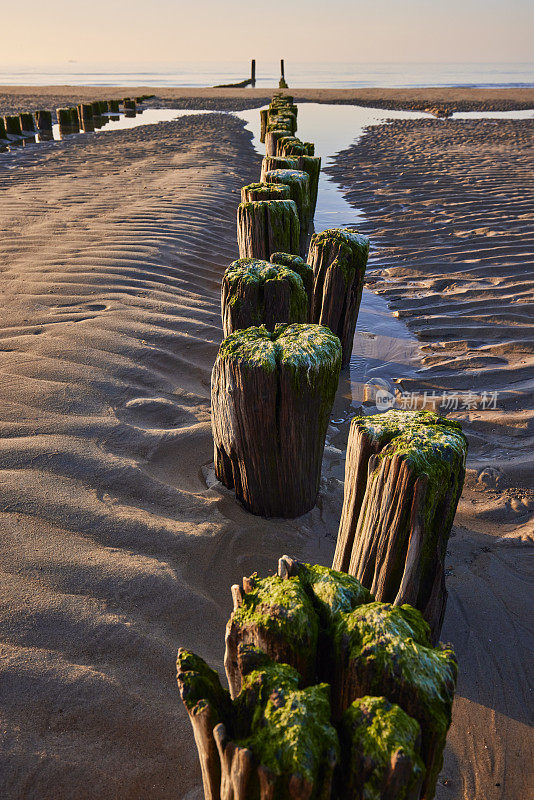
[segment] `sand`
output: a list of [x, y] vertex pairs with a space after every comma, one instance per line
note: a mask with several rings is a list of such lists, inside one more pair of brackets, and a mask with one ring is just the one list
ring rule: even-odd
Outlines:
[[[330, 565], [342, 501], [347, 422], [329, 428], [318, 507], [297, 521], [265, 520], [248, 515], [219, 484], [213, 484], [209, 400], [210, 372], [221, 337], [219, 286], [223, 268], [236, 256], [235, 215], [241, 185], [257, 178], [260, 161], [240, 120], [215, 113], [122, 132], [77, 137], [0, 155], [0, 528], [1, 532], [0, 693], [2, 796], [10, 800], [200, 800], [200, 771], [191, 730], [177, 693], [173, 664], [178, 646], [191, 647], [222, 672], [224, 626], [231, 607], [229, 587], [244, 574], [272, 572], [281, 553]], [[371, 148], [344, 153], [336, 176], [367, 215], [367, 225], [395, 284], [389, 298], [401, 312], [417, 309], [406, 321], [425, 336], [429, 383], [447, 368], [440, 345], [465, 299], [478, 331], [481, 314], [491, 314], [485, 328], [508, 323], [493, 321], [495, 299], [522, 299], [520, 268], [533, 248], [519, 217], [529, 212], [526, 197], [526, 124], [498, 137], [503, 124], [473, 129], [465, 141], [435, 142], [426, 121], [418, 127], [377, 128], [360, 146]], [[522, 396], [516, 411], [506, 405], [506, 425], [483, 417], [484, 444], [477, 450], [475, 421], [467, 425], [472, 447], [469, 480], [458, 513], [447, 566], [450, 596], [443, 636], [455, 645], [461, 666], [459, 690], [438, 798], [514, 800], [527, 797], [533, 750], [528, 728], [529, 688], [528, 570], [525, 558], [532, 549], [528, 516], [526, 404]], [[452, 187], [467, 185], [460, 158], [465, 151], [488, 181], [483, 202], [494, 200], [491, 222], [479, 223], [473, 206], [448, 210], [459, 232], [488, 227], [503, 241], [482, 301], [476, 300], [485, 267], [455, 267], [456, 296], [436, 282], [450, 279], [451, 253], [440, 252], [431, 225], [434, 207], [453, 200], [438, 191], [446, 168]], [[408, 180], [391, 182], [392, 158], [423, 160], [418, 243], [400, 208]], [[477, 480], [493, 432], [515, 446], [512, 467], [498, 444], [487, 455], [489, 465], [502, 471], [495, 489]], [[442, 307], [419, 327], [420, 301], [410, 281]], [[343, 374], [332, 419], [348, 418], [350, 386]], [[502, 348], [498, 355], [516, 379], [525, 351]], [[455, 236], [455, 261], [473, 259], [473, 236]], [[460, 346], [452, 352], [451, 376], [465, 377], [471, 368]], [[43, 97], [58, 97], [58, 87], [40, 88], [26, 94], [27, 107], [38, 107]], [[8, 97], [1, 89], [2, 110], [18, 107], [20, 92]], [[512, 338], [525, 345], [522, 316]], [[369, 273], [374, 289], [390, 291], [386, 286]], [[67, 87], [62, 101], [81, 98]], [[452, 124], [435, 122], [437, 132]], [[481, 369], [498, 370], [492, 360]]]

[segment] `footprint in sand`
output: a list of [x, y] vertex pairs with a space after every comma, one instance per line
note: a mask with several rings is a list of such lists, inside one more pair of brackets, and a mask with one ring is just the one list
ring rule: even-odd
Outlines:
[[124, 407], [116, 410], [117, 416], [124, 422], [133, 426], [149, 430], [160, 429], [171, 429], [193, 424], [197, 421], [197, 416], [193, 411], [183, 408], [172, 401], [164, 398], [138, 398], [128, 401]]

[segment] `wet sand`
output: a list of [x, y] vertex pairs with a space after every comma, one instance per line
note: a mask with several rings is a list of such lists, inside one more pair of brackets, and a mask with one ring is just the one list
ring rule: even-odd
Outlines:
[[[219, 484], [212, 485], [209, 386], [211, 369], [221, 337], [219, 289], [222, 270], [236, 256], [235, 213], [241, 185], [257, 178], [260, 161], [240, 120], [223, 115], [207, 115], [126, 131], [76, 137], [0, 155], [0, 466], [1, 498], [0, 715], [3, 732], [0, 763], [5, 798], [41, 800], [200, 800], [200, 776], [192, 733], [177, 693], [173, 666], [178, 645], [192, 648], [222, 672], [224, 626], [231, 607], [229, 587], [244, 574], [272, 572], [281, 553], [330, 565], [339, 518], [348, 421], [329, 428], [318, 507], [297, 521], [264, 520], [247, 514]], [[456, 647], [461, 665], [459, 690], [438, 798], [514, 800], [527, 797], [533, 750], [528, 730], [529, 686], [528, 567], [531, 531], [521, 477], [528, 446], [522, 405], [516, 418], [507, 415], [506, 437], [515, 425], [520, 469], [507, 470], [507, 458], [492, 451], [492, 465], [503, 466], [503, 487], [489, 488], [477, 479], [479, 462], [473, 463], [451, 541], [447, 571], [450, 596], [443, 636]], [[363, 192], [353, 173], [364, 176], [364, 153], [345, 153], [339, 178], [366, 212], [368, 228], [394, 280], [400, 307], [415, 302], [403, 280], [395, 248], [408, 247], [409, 280], [428, 281], [432, 296], [444, 292], [432, 282], [450, 279], [450, 262], [413, 268], [440, 232], [414, 247], [414, 230], [403, 228], [390, 164], [394, 154], [383, 139], [369, 154], [369, 187]], [[510, 249], [505, 224], [521, 235], [519, 216], [526, 214], [524, 145], [520, 136], [493, 142], [478, 167], [498, 185], [491, 225]], [[426, 125], [450, 125], [425, 121], [409, 133], [404, 158], [427, 158], [428, 185], [439, 195], [439, 180], [432, 171], [444, 143], [432, 150], [432, 137], [412, 145]], [[523, 297], [507, 250], [504, 271], [492, 271], [494, 293]], [[433, 357], [455, 317], [455, 307], [442, 306], [440, 328], [429, 324], [424, 341]], [[343, 375], [332, 419], [350, 418], [350, 385]], [[456, 236], [456, 260], [472, 258], [472, 237]], [[421, 238], [441, 200], [426, 194]], [[471, 160], [489, 133], [458, 146]], [[459, 232], [480, 226], [459, 208]], [[471, 366], [458, 358], [452, 375], [464, 376]], [[455, 144], [450, 142], [448, 160], [454, 185]], [[510, 370], [520, 369], [515, 353], [506, 352]], [[531, 252], [528, 238], [521, 254]]]

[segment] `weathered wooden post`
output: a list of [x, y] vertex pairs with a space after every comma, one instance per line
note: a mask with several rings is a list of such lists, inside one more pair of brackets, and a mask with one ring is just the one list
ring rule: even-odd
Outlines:
[[70, 117], [70, 121], [72, 132], [77, 133], [80, 131], [78, 112], [77, 107], [69, 107]]
[[73, 127], [72, 118], [72, 113], [70, 107], [56, 109], [56, 114], [59, 127], [60, 135], [62, 136], [71, 134], [75, 132]]
[[52, 112], [47, 110], [40, 110], [36, 112], [36, 122], [37, 128], [40, 134], [45, 133], [52, 133], [53, 128], [52, 119]]
[[265, 173], [265, 182], [269, 183], [284, 184], [289, 186], [291, 199], [295, 202], [299, 214], [300, 230], [300, 254], [303, 255], [307, 252], [308, 234], [310, 223], [310, 201], [309, 178], [307, 173], [297, 170], [292, 170], [282, 169], [280, 170], [272, 170]]
[[18, 115], [5, 115], [3, 119], [5, 128], [8, 135], [21, 137], [22, 135], [21, 121]]
[[94, 122], [93, 105], [89, 103], [83, 103], [78, 105], [78, 116], [80, 128], [82, 130], [85, 132], [90, 132], [94, 131]]
[[113, 114], [118, 114], [120, 109], [119, 108], [119, 101], [117, 100], [110, 100], [107, 102], [108, 110], [109, 112]]
[[35, 125], [34, 121], [33, 114], [28, 112], [19, 113], [19, 117], [22, 131], [24, 132], [35, 133]]
[[268, 109], [260, 109], [260, 122], [261, 126], [260, 135], [260, 142], [265, 144], [265, 139], [267, 128], [268, 113]]
[[351, 356], [355, 329], [362, 293], [369, 248], [369, 239], [356, 231], [348, 229], [329, 229], [312, 236], [307, 260], [314, 270], [314, 290], [311, 317], [312, 321], [330, 328], [341, 339], [343, 350], [343, 366], [348, 365]]
[[265, 138], [265, 149], [267, 157], [277, 155], [278, 145], [279, 140], [287, 138], [290, 132], [285, 128], [280, 129], [266, 129]]
[[351, 424], [346, 460], [344, 501], [334, 562], [334, 568], [345, 570], [355, 576], [381, 600], [398, 604], [409, 603], [420, 610], [430, 627], [433, 641], [439, 639], [447, 598], [444, 575], [444, 563], [447, 545], [464, 480], [467, 442], [459, 424], [431, 412], [391, 410], [384, 414], [367, 417], [355, 417]]
[[286, 83], [285, 76], [284, 60], [282, 58], [280, 62], [281, 68], [281, 77], [279, 83], [279, 88], [284, 88], [284, 89], [288, 88], [288, 84]]
[[7, 133], [5, 124], [4, 120], [1, 116], [0, 119], [0, 140], [7, 140]]
[[286, 200], [290, 199], [290, 190], [288, 186], [283, 184], [269, 184], [262, 182], [258, 182], [242, 187], [241, 192], [241, 203], [257, 201], [274, 200]]
[[271, 254], [270, 259], [271, 263], [285, 266], [297, 273], [301, 277], [307, 297], [307, 312], [306, 321], [310, 320], [310, 313], [313, 290], [313, 270], [300, 256], [281, 252], [276, 252]]
[[327, 426], [339, 378], [341, 351], [339, 340], [326, 329], [319, 326], [294, 324], [277, 326], [272, 334], [262, 326], [233, 333], [222, 342], [212, 374], [212, 425], [215, 449], [216, 476], [229, 488], [235, 488], [236, 496], [250, 512], [268, 517], [277, 516], [291, 518], [304, 514], [315, 505], [319, 486], [321, 465]]
[[277, 141], [277, 151], [276, 155], [287, 156], [297, 156], [306, 155], [313, 156], [315, 153], [315, 145], [311, 142], [303, 142], [295, 136], [287, 136], [285, 137], [280, 137]]
[[251, 63], [251, 83], [252, 87], [255, 87], [256, 81], [256, 60], [252, 58]]
[[[449, 647], [431, 648], [428, 626], [415, 608], [375, 602], [370, 594], [353, 576], [281, 556], [277, 574], [260, 579], [256, 574], [231, 587], [234, 608], [226, 628], [225, 667], [231, 694], [222, 689], [218, 676], [201, 658], [180, 649], [177, 664], [178, 687], [191, 720], [200, 757], [206, 797], [218, 800], [276, 800], [280, 798], [336, 800], [368, 797], [377, 800], [431, 800], [442, 763], [457, 674], [456, 658]], [[213, 740], [217, 746], [219, 761], [215, 756]]]
[[279, 251], [298, 254], [300, 243], [300, 226], [297, 208], [293, 200], [267, 200], [241, 203], [238, 208], [237, 217], [237, 234], [240, 257], [260, 258], [268, 261], [271, 253]]
[[252, 258], [245, 258], [233, 262], [225, 271], [222, 282], [221, 305], [223, 332], [225, 337], [237, 330], [265, 324], [268, 331], [273, 331], [277, 323], [305, 323], [308, 319], [308, 299], [302, 279], [299, 274], [286, 266]]
[[136, 116], [136, 103], [135, 99], [129, 98], [124, 98], [123, 103], [124, 113], [126, 117], [132, 117]]
[[260, 180], [265, 183], [265, 176], [267, 172], [277, 169], [282, 169], [299, 170], [299, 159], [296, 157], [290, 157], [286, 158], [275, 156], [265, 156], [262, 160]]

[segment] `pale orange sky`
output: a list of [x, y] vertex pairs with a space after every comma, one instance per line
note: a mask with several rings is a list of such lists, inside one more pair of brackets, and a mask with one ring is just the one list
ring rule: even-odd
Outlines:
[[359, 62], [371, 61], [519, 62], [533, 60], [534, 4], [529, 0], [341, 0], [271, 0], [267, 3], [253, 0], [197, 0], [26, 0], [22, 3], [8, 3], [4, 0], [0, 38], [0, 63], [4, 65], [58, 64], [73, 59], [83, 62], [173, 63], [187, 61], [247, 60], [252, 57], [273, 62], [282, 55], [289, 61], [327, 62], [332, 61]]

